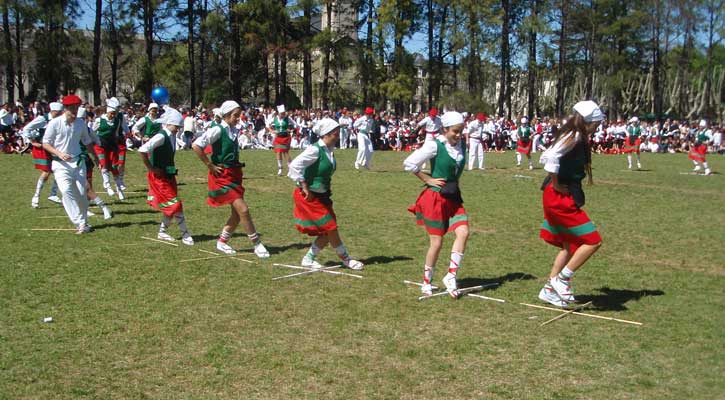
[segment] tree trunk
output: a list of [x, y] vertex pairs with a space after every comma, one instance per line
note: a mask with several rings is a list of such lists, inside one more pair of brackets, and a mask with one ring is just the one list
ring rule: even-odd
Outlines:
[[102, 0], [96, 0], [95, 5], [94, 37], [93, 44], [92, 67], [92, 81], [93, 99], [92, 104], [95, 104], [99, 102], [101, 97], [101, 81], [99, 64], [101, 59], [101, 26], [103, 2]]
[[439, 100], [441, 96], [441, 87], [443, 83], [444, 57], [444, 41], [447, 17], [449, 7], [446, 3], [443, 7], [441, 15], [441, 22], [439, 28], [439, 32], [437, 56], [437, 63], [434, 95], [436, 100]]
[[713, 0], [707, 2], [706, 6], [708, 13], [707, 17], [708, 21], [707, 31], [708, 35], [708, 43], [705, 73], [704, 102], [704, 115], [708, 120], [712, 120], [715, 116], [714, 108], [712, 102], [713, 56], [713, 43], [715, 31], [715, 24], [718, 11], [722, 9], [722, 1], [711, 1]]
[[195, 21], [194, 12], [194, 0], [187, 0], [188, 20], [188, 34], [187, 43], [188, 49], [189, 71], [190, 101], [192, 107], [196, 107], [196, 84], [195, 63], [194, 40], [194, 25]]
[[153, 53], [154, 39], [154, 17], [155, 11], [154, 4], [155, 6], [154, 0], [143, 0], [143, 6], [144, 18], [143, 25], [145, 45], [146, 59], [147, 63], [144, 82], [145, 87], [142, 89], [145, 94], [150, 94], [150, 93], [155, 82], [153, 69], [154, 61]]
[[287, 101], [287, 55], [285, 50], [280, 57], [280, 97], [283, 103]]
[[[510, 10], [510, 5], [509, 0], [502, 0], [502, 13], [501, 50], [500, 85], [500, 90], [498, 100], [498, 114], [503, 117], [504, 113], [504, 107], [506, 104], [510, 104], [510, 92], [509, 94], [510, 83], [508, 80], [510, 74], [508, 73], [510, 58], [509, 41], [510, 21], [511, 19], [509, 14]], [[510, 115], [510, 110], [508, 112]]]
[[[324, 50], [323, 65], [322, 90], [322, 105], [323, 109], [328, 109], [329, 101], [329, 74], [331, 54], [331, 45], [329, 42]], [[325, 0], [326, 14], [326, 19], [325, 23], [326, 29], [332, 32], [331, 22], [332, 4], [332, 0]]]
[[566, 78], [565, 74], [566, 68], [565, 64], [566, 60], [566, 34], [568, 10], [568, 0], [561, 0], [561, 7], [560, 12], [561, 16], [559, 38], [558, 42], [559, 46], [557, 76], [557, 84], [555, 104], [555, 113], [557, 118], [563, 116], [563, 108], [564, 98], [565, 82]]
[[269, 106], [271, 103], [270, 84], [269, 69], [269, 55], [266, 51], [262, 53], [262, 58], [264, 74], [264, 80], [265, 84], [264, 86], [264, 90], [265, 106]]
[[232, 94], [233, 99], [237, 101], [241, 100], [241, 76], [240, 71], [241, 57], [240, 26], [239, 15], [236, 9], [237, 0], [229, 0], [230, 22], [231, 48], [232, 57], [231, 58], [231, 66], [230, 70], [231, 74]]
[[15, 51], [16, 61], [16, 84], [18, 92], [18, 99], [22, 102], [25, 98], [24, 86], [25, 82], [23, 71], [23, 58], [22, 45], [23, 41], [21, 16], [24, 11], [21, 9], [20, 5], [16, 0], [15, 5], [15, 43], [16, 47]]
[[[535, 114], [536, 108], [536, 86], [537, 64], [537, 27], [532, 26], [529, 32], [529, 45], [528, 64], [527, 107], [527, 116], [530, 121]], [[531, 12], [532, 24], [538, 26], [538, 18], [540, 2], [542, 0], [534, 0], [532, 3], [532, 8]]]
[[198, 92], [201, 98], [203, 99], [204, 93], [204, 88], [206, 69], [206, 32], [205, 25], [206, 19], [208, 12], [208, 0], [203, 0], [202, 4], [200, 29], [200, 47], [199, 45], [200, 54]]
[[274, 72], [273, 74], [274, 82], [275, 104], [282, 104], [280, 98], [280, 79], [279, 69], [280, 59], [279, 55], [277, 51], [275, 51], [274, 56]]
[[5, 76], [7, 93], [7, 102], [11, 103], [11, 104], [15, 102], [15, 85], [14, 52], [12, 44], [9, 21], [9, 9], [7, 1], [3, 1], [2, 5], [3, 7], [2, 14], [3, 24], [3, 32], [5, 47], [8, 55], [7, 55]]
[[434, 74], [433, 68], [434, 58], [434, 15], [433, 0], [427, 0], [427, 20], [428, 46], [427, 75], [428, 79], [427, 92], [427, 108], [431, 108], [433, 106]]
[[653, 27], [652, 54], [653, 62], [652, 71], [653, 91], [652, 96], [653, 112], [657, 120], [662, 119], [662, 100], [663, 96], [661, 86], [661, 81], [660, 72], [661, 68], [660, 37], [662, 10], [661, 2], [655, 0], [655, 11]]
[[[304, 108], [308, 110], [312, 108], [312, 60], [309, 48], [303, 46], [303, 102]], [[311, 39], [312, 4], [306, 1], [304, 11], [304, 36], [307, 40]], [[366, 90], [365, 84], [363, 84], [363, 90]]]

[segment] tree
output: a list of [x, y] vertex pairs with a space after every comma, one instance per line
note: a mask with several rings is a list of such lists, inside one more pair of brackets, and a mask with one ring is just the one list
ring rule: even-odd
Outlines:
[[3, 36], [5, 47], [5, 76], [8, 102], [13, 103], [15, 100], [15, 68], [14, 59], [15, 55], [13, 50], [9, 20], [9, 11], [8, 0], [2, 0], [1, 7], [2, 5], [2, 12]]
[[92, 66], [92, 84], [94, 101], [97, 102], [101, 99], [101, 81], [99, 65], [101, 58], [101, 34], [102, 22], [103, 0], [96, 0], [95, 3], [94, 37], [93, 41]]

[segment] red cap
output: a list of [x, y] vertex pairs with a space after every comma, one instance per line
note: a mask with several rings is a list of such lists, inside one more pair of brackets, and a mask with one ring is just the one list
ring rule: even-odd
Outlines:
[[482, 121], [484, 121], [486, 118], [485, 114], [481, 113], [477, 114], [477, 120]]
[[438, 112], [439, 111], [435, 108], [431, 108], [429, 112], [430, 117], [434, 117], [437, 116]]
[[370, 115], [374, 113], [374, 109], [371, 107], [367, 107], [365, 110], [365, 114]]
[[63, 105], [66, 106], [78, 105], [82, 104], [82, 100], [77, 96], [73, 94], [69, 94], [71, 95], [64, 96], [62, 102]]

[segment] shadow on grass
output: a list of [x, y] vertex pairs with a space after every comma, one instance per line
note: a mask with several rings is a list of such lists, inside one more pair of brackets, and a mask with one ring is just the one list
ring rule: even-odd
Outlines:
[[[309, 248], [310, 244], [308, 243], [292, 243], [287, 245], [277, 246], [265, 244], [265, 246], [271, 255], [278, 254], [286, 251], [290, 249], [297, 249], [295, 250], [305, 249]], [[249, 251], [253, 253], [253, 247], [249, 246], [252, 244], [246, 239], [245, 245], [237, 250], [243, 252]], [[198, 237], [203, 238], [197, 241], [203, 241], [212, 239], [216, 240], [219, 236], [199, 235]], [[197, 240], [197, 236], [194, 236], [194, 239]], [[301, 257], [305, 254], [301, 254], [300, 257]]]
[[391, 257], [385, 256], [375, 256], [359, 260], [367, 265], [376, 264], [386, 264], [398, 261], [406, 261], [413, 260], [413, 258], [405, 256], [395, 256]]
[[158, 214], [158, 211], [152, 210], [128, 210], [126, 211], [114, 211], [113, 214], [116, 215], [126, 215], [145, 214]]
[[495, 290], [507, 283], [522, 280], [528, 280], [537, 279], [537, 277], [530, 274], [519, 272], [512, 273], [509, 273], [505, 275], [494, 278], [469, 278], [459, 279], [457, 282], [459, 288], [478, 286], [482, 285], [499, 284], [485, 289], [489, 290]]
[[128, 222], [110, 223], [99, 225], [92, 226], [94, 230], [100, 230], [108, 228], [122, 228], [137, 225], [141, 226], [144, 225], [157, 225], [159, 221], [146, 221], [142, 222]]
[[591, 301], [594, 309], [601, 311], [623, 311], [628, 310], [625, 304], [631, 301], [637, 301], [644, 297], [651, 296], [660, 296], [665, 294], [660, 290], [644, 290], [612, 289], [608, 287], [603, 287], [596, 290], [603, 294], [589, 295], [585, 294], [576, 296], [577, 303], [585, 303]]

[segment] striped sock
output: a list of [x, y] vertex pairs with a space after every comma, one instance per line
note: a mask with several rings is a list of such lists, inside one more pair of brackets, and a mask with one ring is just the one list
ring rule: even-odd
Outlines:
[[339, 244], [341, 245], [336, 248], [336, 252], [339, 258], [344, 262], [349, 262], [351, 258], [348, 253], [344, 245], [345, 244]]
[[456, 275], [461, 262], [463, 257], [463, 253], [453, 252], [451, 252], [451, 256], [450, 261], [448, 272], [454, 275]]
[[257, 244], [260, 242], [259, 234], [256, 232], [252, 233], [254, 234], [248, 234], [247, 236], [252, 243], [256, 245]]
[[570, 270], [569, 268], [565, 266], [560, 273], [558, 277], [561, 280], [569, 280], [574, 275], [574, 271]]
[[230, 240], [232, 234], [230, 233], [232, 232], [227, 232], [226, 230], [222, 230], [222, 232], [219, 237], [219, 242], [226, 243]]
[[430, 284], [432, 277], [434, 269], [433, 267], [426, 265], [424, 267], [424, 274], [423, 276], [424, 284]]
[[309, 259], [314, 260], [321, 250], [315, 242], [314, 241], [305, 256], [305, 258]]

